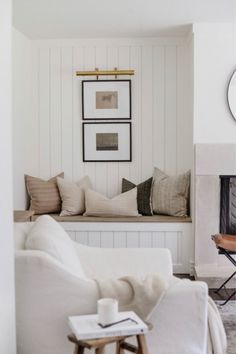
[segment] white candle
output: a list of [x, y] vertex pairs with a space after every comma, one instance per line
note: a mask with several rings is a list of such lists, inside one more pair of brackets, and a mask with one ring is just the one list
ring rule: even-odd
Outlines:
[[118, 307], [118, 302], [116, 299], [110, 298], [103, 298], [99, 300], [98, 300], [97, 304], [98, 318], [98, 323], [103, 324], [101, 325], [106, 325], [114, 322], [117, 321]]

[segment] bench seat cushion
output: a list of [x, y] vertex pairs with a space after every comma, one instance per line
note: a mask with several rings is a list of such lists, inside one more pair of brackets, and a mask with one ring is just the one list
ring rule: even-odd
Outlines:
[[[50, 214], [51, 217], [60, 222], [117, 222], [132, 222], [163, 223], [191, 223], [191, 217], [187, 216], [188, 217], [177, 217], [161, 215], [146, 216], [128, 217], [91, 217], [79, 215], [71, 216], [59, 216], [59, 214]], [[32, 217], [32, 221], [36, 220], [39, 216], [40, 215], [35, 215]]]

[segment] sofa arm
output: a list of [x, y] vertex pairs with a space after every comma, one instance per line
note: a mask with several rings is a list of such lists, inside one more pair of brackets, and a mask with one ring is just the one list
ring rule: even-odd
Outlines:
[[[67, 321], [68, 316], [73, 315], [96, 313], [96, 304], [99, 297], [96, 282], [90, 279], [81, 279], [69, 271], [62, 265], [51, 257], [43, 252], [37, 251], [17, 251], [15, 255], [15, 262], [16, 268], [15, 272], [16, 286], [16, 316], [17, 338], [17, 354], [39, 354], [46, 353], [55, 354], [70, 353], [73, 349], [71, 344], [66, 340], [66, 336], [70, 331]], [[40, 342], [40, 346], [36, 345]]]
[[165, 277], [169, 277], [173, 274], [172, 265], [171, 254], [168, 249], [160, 248], [98, 248], [81, 245], [75, 242], [74, 244], [81, 263], [85, 273], [89, 278], [118, 278], [125, 275], [144, 276], [150, 273], [157, 273]]
[[152, 331], [147, 336], [150, 349], [150, 353], [161, 354], [206, 354], [207, 328], [207, 322], [208, 290], [205, 282], [182, 280], [172, 277], [170, 285], [164, 297], [156, 309], [152, 314], [149, 320], [154, 326]]

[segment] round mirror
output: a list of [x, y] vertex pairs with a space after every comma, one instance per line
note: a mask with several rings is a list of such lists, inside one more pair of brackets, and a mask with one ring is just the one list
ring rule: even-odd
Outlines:
[[236, 120], [236, 69], [233, 73], [229, 82], [228, 89], [228, 104], [232, 115], [235, 120]]

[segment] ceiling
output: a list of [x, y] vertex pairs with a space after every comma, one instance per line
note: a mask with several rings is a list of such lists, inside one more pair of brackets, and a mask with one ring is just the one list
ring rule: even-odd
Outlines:
[[109, 37], [152, 37], [162, 35], [185, 35], [189, 28], [189, 24], [203, 22], [236, 22], [236, 0], [13, 0], [13, 26], [32, 39], [41, 38], [86, 38]]

